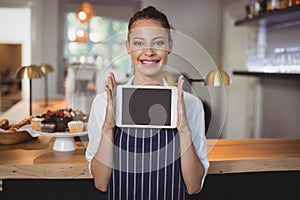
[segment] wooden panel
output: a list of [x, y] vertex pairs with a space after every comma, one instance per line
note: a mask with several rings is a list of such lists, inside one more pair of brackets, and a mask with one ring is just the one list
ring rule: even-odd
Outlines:
[[[86, 144], [77, 141], [77, 150], [70, 152], [56, 152], [52, 150], [53, 138], [45, 136], [39, 136], [39, 138], [32, 141], [21, 144], [13, 145], [0, 145], [0, 179], [75, 179], [92, 178], [88, 169], [88, 163], [85, 159], [85, 150]], [[240, 173], [270, 171], [300, 171], [300, 139], [256, 139], [234, 140], [227, 140], [207, 140], [208, 148], [208, 155], [210, 162], [209, 174]]]
[[68, 164], [70, 163], [65, 164], [61, 163], [51, 164], [46, 164], [24, 165], [0, 165], [0, 175], [1, 179], [12, 179], [10, 178], [17, 179], [82, 179], [91, 178], [91, 176], [88, 169], [88, 164], [83, 162], [84, 163]]
[[208, 140], [209, 160], [211, 161], [234, 160], [239, 160], [262, 159], [266, 158], [270, 159], [275, 158], [281, 158], [300, 157], [300, 139], [255, 139], [233, 140], [228, 140], [225, 139], [221, 140]]

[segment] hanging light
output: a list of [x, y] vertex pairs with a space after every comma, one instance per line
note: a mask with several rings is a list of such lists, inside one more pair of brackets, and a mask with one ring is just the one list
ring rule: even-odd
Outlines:
[[87, 40], [88, 36], [88, 32], [85, 30], [81, 28], [80, 28], [76, 30], [76, 41], [79, 42], [85, 42]]
[[93, 8], [91, 4], [87, 2], [83, 2], [81, 5], [81, 7], [77, 10], [76, 15], [80, 22], [82, 23], [86, 23], [90, 21], [91, 17], [95, 15]]

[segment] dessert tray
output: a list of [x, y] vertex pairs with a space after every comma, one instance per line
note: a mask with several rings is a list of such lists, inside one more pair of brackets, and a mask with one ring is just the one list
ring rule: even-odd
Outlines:
[[[0, 141], [0, 143], [5, 144], [14, 144], [30, 140], [40, 135], [55, 137], [55, 140], [53, 146], [53, 150], [58, 151], [74, 151], [76, 148], [75, 138], [73, 137], [78, 137], [87, 135], [89, 133], [86, 131], [76, 133], [64, 132], [58, 132], [50, 133], [38, 131], [32, 129], [30, 124], [28, 124], [19, 129], [19, 131], [14, 133], [10, 132], [5, 133], [1, 133], [0, 140], [2, 136], [3, 137], [7, 137], [10, 136], [10, 138], [6, 138]], [[18, 137], [15, 136], [18, 135]]]
[[38, 134], [48, 136], [55, 137], [55, 140], [53, 146], [53, 150], [58, 151], [73, 151], [76, 149], [76, 145], [74, 137], [83, 136], [87, 135], [88, 133], [87, 131], [75, 133], [65, 132], [59, 132], [49, 133], [32, 130], [33, 131]]

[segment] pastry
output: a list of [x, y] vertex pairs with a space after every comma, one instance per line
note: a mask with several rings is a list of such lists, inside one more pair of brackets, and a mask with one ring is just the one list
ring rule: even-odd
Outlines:
[[41, 122], [40, 127], [41, 131], [44, 132], [51, 133], [55, 132], [56, 125], [53, 118], [51, 113], [50, 112], [46, 112], [48, 113], [44, 115], [44, 120]]
[[32, 129], [37, 131], [41, 131], [40, 125], [41, 123], [44, 119], [45, 118], [35, 117], [31, 119], [31, 127]]
[[14, 131], [16, 131], [23, 126], [31, 123], [31, 118], [32, 120], [33, 116], [29, 116], [25, 118], [23, 120], [17, 124], [12, 124], [10, 125], [9, 130]]
[[9, 121], [6, 119], [2, 119], [0, 122], [0, 129], [2, 129], [7, 130], [9, 127]]
[[53, 122], [55, 125], [55, 132], [65, 132], [69, 130], [69, 128], [68, 123], [74, 120], [75, 121], [80, 121], [77, 129], [82, 131], [75, 131], [73, 128], [72, 130], [76, 132], [82, 132], [83, 128], [81, 128], [81, 122], [87, 122], [88, 120], [88, 115], [85, 114], [81, 111], [77, 110], [73, 110], [71, 108], [67, 109], [49, 110], [44, 114], [40, 116], [45, 118], [45, 119], [42, 123], [42, 124], [46, 122]]
[[72, 118], [66, 117], [55, 117], [54, 119], [56, 126], [56, 127], [55, 131], [58, 132], [64, 132], [68, 130], [68, 122], [72, 121]]
[[47, 121], [46, 122], [45, 120], [41, 122], [40, 127], [41, 131], [44, 132], [51, 133], [55, 132], [55, 128], [56, 126], [55, 122]]
[[74, 133], [82, 132], [84, 128], [84, 123], [81, 121], [72, 121], [68, 123], [69, 132]]

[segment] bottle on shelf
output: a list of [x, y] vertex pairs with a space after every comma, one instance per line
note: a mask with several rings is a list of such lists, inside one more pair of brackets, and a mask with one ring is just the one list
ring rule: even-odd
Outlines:
[[262, 14], [266, 11], [266, 8], [267, 0], [248, 0], [248, 4], [247, 2], [245, 9], [246, 9], [246, 18], [250, 19], [254, 17], [256, 17]]
[[289, 7], [289, 0], [279, 0], [279, 9], [283, 9]]
[[265, 13], [267, 8], [267, 0], [260, 0], [259, 3], [260, 6], [259, 13], [261, 15]]
[[266, 10], [269, 12], [274, 10], [276, 7], [276, 0], [268, 0], [267, 2], [267, 6]]
[[255, 1], [251, 0], [248, 0], [248, 4], [247, 2], [245, 9], [246, 9], [246, 18], [250, 19], [254, 17], [254, 3], [253, 2]]

